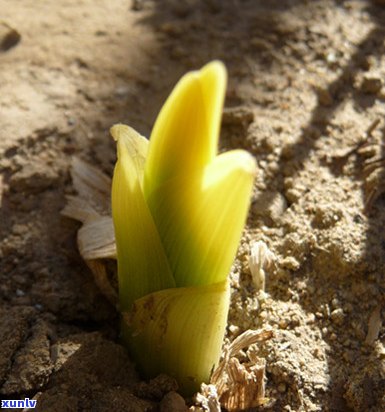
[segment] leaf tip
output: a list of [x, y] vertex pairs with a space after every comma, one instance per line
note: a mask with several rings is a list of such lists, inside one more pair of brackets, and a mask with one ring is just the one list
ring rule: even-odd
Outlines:
[[200, 71], [203, 77], [205, 74], [210, 75], [214, 75], [218, 82], [219, 82], [224, 84], [224, 88], [227, 81], [227, 70], [225, 65], [222, 61], [218, 60], [214, 60], [204, 66]]

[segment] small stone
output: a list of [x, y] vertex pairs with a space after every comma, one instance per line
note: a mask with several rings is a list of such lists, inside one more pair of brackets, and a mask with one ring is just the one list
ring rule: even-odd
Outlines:
[[236, 107], [225, 108], [223, 114], [222, 121], [224, 125], [236, 126], [240, 126], [245, 129], [253, 122], [254, 118], [254, 113], [247, 107], [241, 106]]
[[160, 412], [167, 412], [171, 411], [180, 412], [184, 412], [188, 411], [184, 398], [176, 392], [172, 391], [168, 393], [167, 393], [161, 401], [160, 404], [160, 409], [159, 407]]
[[337, 298], [333, 298], [331, 302], [331, 306], [335, 309], [339, 307], [339, 302]]
[[361, 91], [368, 94], [377, 94], [381, 91], [383, 84], [381, 78], [372, 76], [365, 76], [362, 81], [361, 86]]
[[280, 329], [286, 329], [288, 325], [288, 322], [285, 320], [283, 319], [279, 321], [278, 325]]
[[115, 95], [119, 98], [123, 98], [127, 96], [130, 92], [130, 87], [123, 85], [119, 86], [115, 89]]
[[375, 66], [376, 64], [376, 60], [374, 56], [367, 56], [363, 59], [362, 64], [362, 65], [365, 70], [369, 70]]
[[313, 324], [315, 321], [315, 314], [311, 313], [308, 315], [307, 324]]
[[155, 400], [163, 399], [168, 392], [174, 392], [178, 389], [178, 385], [175, 379], [164, 374], [159, 374], [156, 378], [152, 379], [148, 382], [141, 381], [135, 386], [134, 390], [134, 394], [139, 397]]
[[284, 258], [281, 263], [284, 268], [295, 271], [299, 269], [300, 265], [300, 263], [292, 256], [288, 256]]
[[279, 384], [277, 390], [278, 388], [278, 392], [283, 393], [285, 393], [287, 388], [285, 382], [284, 384], [283, 382]]
[[294, 187], [285, 191], [285, 196], [289, 203], [290, 204], [296, 203], [301, 197], [302, 196], [302, 192], [298, 187]]
[[307, 288], [308, 293], [311, 295], [313, 295], [315, 293], [316, 289], [314, 285], [308, 285]]
[[337, 335], [335, 333], [331, 333], [330, 336], [330, 340], [332, 341], [336, 341], [337, 339]]
[[234, 335], [238, 335], [240, 330], [240, 328], [236, 325], [233, 324], [228, 327], [230, 333]]
[[331, 315], [331, 318], [332, 322], [338, 325], [340, 325], [343, 323], [344, 319], [345, 316], [342, 308], [339, 308], [332, 311], [330, 317]]
[[323, 327], [321, 331], [323, 336], [324, 336], [324, 337], [328, 335], [329, 332], [327, 328], [325, 327]]
[[267, 317], [267, 313], [266, 311], [262, 311], [261, 313], [260, 311], [259, 317], [262, 319], [266, 319]]
[[21, 36], [19, 32], [8, 25], [8, 24], [1, 22], [0, 25], [0, 50], [1, 52], [5, 52], [11, 49], [17, 45], [20, 41], [21, 40]]
[[336, 52], [328, 52], [326, 56], [326, 60], [328, 64], [335, 64], [337, 61], [337, 57], [335, 53]]
[[319, 87], [317, 90], [318, 99], [320, 103], [322, 106], [326, 106], [328, 107], [333, 105], [334, 101], [334, 99], [332, 95], [328, 89]]
[[19, 171], [12, 175], [10, 179], [10, 186], [13, 191], [18, 192], [31, 191], [36, 192], [40, 192], [52, 187], [58, 184], [60, 177], [58, 173], [51, 168], [44, 168], [41, 164], [36, 162], [37, 163], [30, 163], [26, 165]]

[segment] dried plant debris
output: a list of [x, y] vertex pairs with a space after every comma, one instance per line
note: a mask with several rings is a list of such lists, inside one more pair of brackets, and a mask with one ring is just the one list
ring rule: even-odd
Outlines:
[[266, 403], [264, 378], [265, 374], [265, 361], [251, 354], [254, 352], [248, 352], [248, 361], [240, 363], [238, 356], [242, 349], [271, 338], [273, 334], [272, 330], [267, 329], [265, 330], [248, 330], [236, 338], [229, 346], [225, 347], [221, 361], [213, 373], [211, 379], [211, 386], [203, 385], [200, 393], [196, 398], [197, 403], [206, 411], [217, 411], [217, 400], [227, 411], [241, 411], [249, 408], [258, 406]]
[[253, 281], [255, 287], [259, 290], [265, 290], [265, 279], [266, 275], [265, 270], [268, 270], [272, 268], [275, 262], [276, 258], [272, 251], [268, 247], [263, 241], [256, 241], [258, 242], [253, 242], [250, 248], [249, 262], [249, 266]]
[[363, 185], [365, 204], [365, 211], [368, 212], [375, 201], [385, 190], [385, 155], [384, 150], [385, 146], [384, 141], [385, 136], [383, 128], [381, 126], [381, 133], [374, 133], [381, 124], [380, 119], [376, 119], [370, 126], [363, 139], [357, 148], [357, 154], [363, 158], [363, 169], [364, 187]]
[[111, 179], [94, 167], [75, 157], [72, 163], [71, 174], [74, 187], [78, 193], [77, 196], [68, 196], [66, 205], [62, 212], [63, 215], [82, 222], [82, 226], [78, 232], [77, 239], [79, 250], [81, 255], [93, 273], [96, 283], [104, 295], [115, 305], [117, 304], [117, 293], [108, 276], [107, 266], [104, 259], [112, 259], [116, 257], [116, 249], [113, 225], [110, 209], [110, 201]]

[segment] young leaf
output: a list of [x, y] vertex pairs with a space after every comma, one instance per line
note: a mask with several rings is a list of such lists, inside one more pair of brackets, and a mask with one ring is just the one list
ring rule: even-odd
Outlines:
[[111, 133], [117, 141], [118, 160], [115, 167], [112, 188], [112, 212], [114, 224], [117, 249], [119, 290], [121, 310], [129, 310], [135, 300], [154, 291], [170, 288], [176, 286], [155, 224], [143, 196], [142, 188], [144, 159], [147, 143], [144, 138], [127, 126], [118, 125], [111, 129]]
[[255, 172], [255, 160], [250, 154], [241, 150], [235, 150], [217, 156], [210, 165], [206, 167], [202, 178], [192, 177], [179, 177], [168, 181], [158, 188], [148, 199], [148, 203], [161, 237], [168, 260], [177, 286], [186, 286], [210, 284], [222, 281], [227, 277], [234, 259], [244, 224], [246, 219]]
[[205, 166], [213, 159], [217, 152], [220, 122], [223, 105], [227, 77], [224, 65], [217, 60], [205, 66], [202, 70], [188, 73], [177, 84], [159, 113], [151, 135], [149, 153], [146, 163], [144, 185], [145, 196], [147, 199], [155, 189], [169, 179], [182, 175], [201, 174]]
[[222, 282], [205, 286], [185, 288], [174, 288], [153, 293], [136, 301], [131, 312], [123, 320], [123, 335], [129, 343], [129, 347], [145, 376], [154, 377], [161, 371], [177, 379], [182, 393], [190, 395], [199, 389], [201, 382], [208, 382], [212, 371], [219, 361], [221, 344], [223, 340], [226, 325], [230, 294], [228, 280]]

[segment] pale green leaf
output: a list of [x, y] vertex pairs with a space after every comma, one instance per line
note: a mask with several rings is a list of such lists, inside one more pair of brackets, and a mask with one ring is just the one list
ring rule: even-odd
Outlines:
[[114, 224], [117, 250], [119, 290], [121, 310], [129, 310], [133, 301], [154, 291], [165, 289], [176, 286], [168, 264], [158, 232], [144, 198], [142, 190], [143, 166], [146, 153], [147, 141], [132, 129], [118, 124], [112, 128], [111, 133], [117, 141], [118, 160], [115, 167], [112, 186], [112, 213]]
[[148, 204], [161, 237], [164, 248], [177, 286], [203, 285], [223, 281], [228, 275], [236, 253], [249, 206], [256, 166], [254, 158], [246, 152], [241, 150], [235, 150], [217, 156], [213, 162], [205, 168], [203, 178], [198, 178], [194, 175], [189, 177], [179, 177], [168, 181], [158, 188], [148, 199]]
[[159, 113], [151, 135], [149, 153], [146, 162], [144, 188], [145, 197], [148, 198], [155, 189], [169, 179], [181, 175], [202, 174], [204, 168], [216, 155], [222, 109], [226, 84], [226, 69], [221, 62], [215, 61], [205, 66], [202, 70], [187, 73], [177, 84]]
[[177, 379], [181, 392], [187, 395], [191, 395], [198, 390], [202, 382], [208, 383], [212, 370], [218, 363], [227, 320], [230, 295], [228, 280], [222, 282], [206, 286], [170, 289], [153, 293], [136, 301], [131, 312], [122, 321], [123, 338], [128, 344], [143, 373], [149, 378], [154, 377], [161, 371]]

